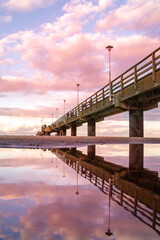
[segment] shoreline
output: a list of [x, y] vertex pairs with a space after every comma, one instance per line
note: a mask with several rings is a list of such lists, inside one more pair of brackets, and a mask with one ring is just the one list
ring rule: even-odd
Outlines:
[[115, 137], [93, 136], [26, 136], [18, 135], [20, 136], [14, 135], [0, 135], [0, 148], [21, 148], [40, 149], [45, 148], [43, 149], [52, 148], [56, 148], [81, 147], [91, 145], [96, 145], [115, 144], [160, 144], [160, 138], [140, 137]]

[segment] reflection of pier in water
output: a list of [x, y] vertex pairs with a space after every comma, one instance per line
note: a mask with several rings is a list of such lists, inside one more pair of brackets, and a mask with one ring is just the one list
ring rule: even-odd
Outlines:
[[[122, 206], [128, 211], [129, 211], [143, 222], [154, 229], [160, 235], [160, 180], [158, 177], [158, 173], [147, 170], [144, 170], [140, 172], [132, 172], [128, 169], [122, 166], [107, 162], [103, 158], [98, 156], [92, 157], [82, 154], [82, 152], [78, 151], [74, 148], [75, 149], [52, 149], [51, 151], [59, 158], [64, 161], [67, 165], [71, 167], [79, 174], [83, 177], [87, 179], [104, 193], [108, 195], [110, 191], [111, 199], [115, 201]], [[109, 179], [112, 179], [112, 186], [109, 192]]]

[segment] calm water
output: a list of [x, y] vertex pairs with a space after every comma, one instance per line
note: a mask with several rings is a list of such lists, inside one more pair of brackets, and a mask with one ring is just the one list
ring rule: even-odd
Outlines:
[[[143, 202], [135, 201], [135, 198], [129, 194], [131, 192], [131, 186], [128, 187], [126, 180], [123, 180], [123, 186], [127, 189], [128, 193], [118, 188], [119, 180], [118, 169], [116, 173], [110, 169], [110, 165], [106, 167], [106, 162], [111, 162], [117, 165], [128, 167], [128, 146], [124, 145], [96, 146], [96, 155], [102, 156], [96, 160], [96, 166], [92, 159], [87, 160], [86, 156], [87, 152], [87, 147], [75, 150], [44, 150], [0, 149], [0, 239], [41, 240], [60, 240], [64, 239], [69, 240], [101, 240], [105, 239], [128, 240], [142, 240], [156, 240], [160, 239], [160, 227], [156, 223], [158, 220], [160, 225], [160, 214], [152, 216], [153, 210]], [[160, 151], [158, 145], [147, 145], [145, 148], [145, 167], [153, 171], [158, 171], [160, 177]], [[155, 194], [151, 194], [151, 206], [154, 198]], [[112, 232], [112, 236], [107, 236], [108, 229]], [[108, 184], [108, 179], [112, 179], [112, 184]], [[141, 195], [146, 194], [145, 189]], [[147, 196], [150, 196], [150, 191], [148, 191]], [[115, 182], [113, 175], [117, 177]]]

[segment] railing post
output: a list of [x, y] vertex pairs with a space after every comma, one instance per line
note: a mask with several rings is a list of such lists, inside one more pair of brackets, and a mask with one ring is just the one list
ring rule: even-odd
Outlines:
[[109, 85], [109, 92], [110, 92], [109, 96], [109, 100], [112, 101], [113, 99], [113, 95], [112, 82], [110, 82]]
[[123, 73], [121, 76], [121, 96], [123, 96]]
[[152, 74], [153, 82], [156, 82], [156, 70], [155, 57], [155, 52], [153, 52], [152, 55], [152, 72], [153, 70]]
[[90, 105], [91, 111], [92, 109], [92, 96], [90, 99], [90, 103], [89, 101]]
[[103, 101], [103, 105], [104, 103], [104, 89], [103, 87], [102, 93]]
[[96, 106], [97, 104], [97, 91], [96, 93]]
[[134, 89], [136, 92], [137, 88], [137, 65], [135, 65], [134, 68]]

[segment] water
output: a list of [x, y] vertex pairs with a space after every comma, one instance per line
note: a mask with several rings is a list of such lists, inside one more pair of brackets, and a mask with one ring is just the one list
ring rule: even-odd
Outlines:
[[[143, 190], [144, 187], [135, 187], [135, 182], [128, 186], [126, 179], [121, 180], [121, 188], [118, 187], [119, 181], [119, 170], [113, 173], [113, 167], [117, 169], [117, 166], [111, 166], [106, 162], [111, 162], [119, 166], [128, 167], [128, 145], [105, 145], [96, 147], [96, 155], [102, 156], [96, 159], [96, 167], [95, 160], [91, 159], [87, 160], [87, 147], [76, 149], [42, 150], [0, 149], [0, 239], [41, 240], [93, 240], [113, 239], [116, 240], [143, 240], [156, 240], [160, 239], [160, 226], [157, 225], [159, 214], [152, 216], [153, 210], [149, 205], [154, 205], [154, 197], [160, 195], [154, 194], [149, 190]], [[155, 171], [160, 175], [159, 145], [149, 145], [144, 148], [145, 156], [145, 168]], [[142, 199], [145, 194], [144, 202], [136, 201], [131, 193], [136, 190], [136, 197]], [[107, 236], [108, 228], [113, 235]], [[112, 180], [111, 184], [107, 183]], [[103, 164], [103, 169], [100, 168]]]

